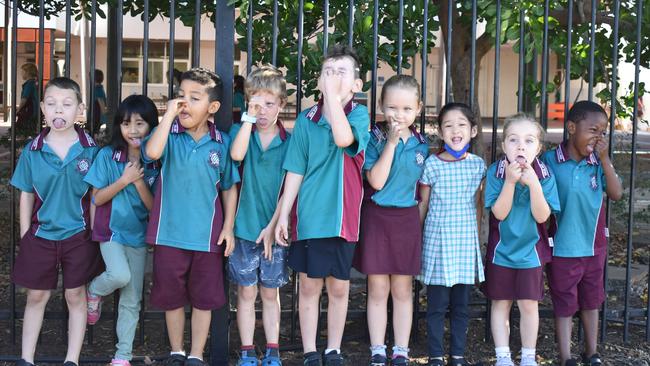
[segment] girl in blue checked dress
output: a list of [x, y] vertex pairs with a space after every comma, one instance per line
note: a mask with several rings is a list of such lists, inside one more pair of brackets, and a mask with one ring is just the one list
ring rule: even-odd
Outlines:
[[421, 231], [419, 226], [417, 188], [428, 152], [428, 142], [416, 131], [413, 124], [421, 109], [421, 105], [418, 82], [411, 76], [398, 75], [390, 78], [383, 87], [381, 97], [381, 106], [387, 122], [374, 125], [366, 152], [364, 167], [366, 182], [366, 198], [363, 203], [361, 212], [360, 239], [355, 253], [354, 267], [368, 276], [367, 312], [371, 349], [371, 366], [387, 365], [385, 338], [387, 322], [387, 297], [392, 294], [393, 312], [394, 343], [391, 365], [408, 365], [408, 347], [412, 318], [412, 278], [419, 273], [421, 257]]
[[451, 349], [448, 365], [457, 366], [469, 365], [464, 358], [465, 345], [468, 322], [468, 306], [470, 290], [478, 277], [479, 282], [484, 280], [484, 275], [479, 244], [477, 215], [480, 215], [479, 190], [487, 168], [482, 158], [468, 152], [471, 141], [478, 133], [474, 115], [467, 105], [460, 103], [449, 103], [442, 108], [438, 118], [438, 132], [444, 143], [442, 150], [427, 159], [420, 183], [420, 217], [424, 224], [423, 235], [422, 268], [418, 279], [427, 286], [427, 318], [429, 365], [442, 366], [445, 353], [443, 344], [445, 313], [450, 310]]

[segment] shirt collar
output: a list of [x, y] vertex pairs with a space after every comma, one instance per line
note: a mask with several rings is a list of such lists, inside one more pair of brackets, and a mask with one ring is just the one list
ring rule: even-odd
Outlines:
[[123, 162], [127, 162], [128, 158], [128, 153], [126, 149], [124, 148], [117, 148], [119, 149], [114, 149], [113, 152], [112, 159], [115, 161], [125, 163]]
[[[550, 172], [547, 166], [536, 157], [531, 165], [533, 168], [536, 174], [539, 179], [545, 179], [551, 176]], [[505, 180], [506, 174], [506, 169], [509, 163], [508, 159], [504, 156], [499, 162], [496, 171], [496, 177], [499, 179]]]
[[[216, 127], [214, 123], [210, 120], [206, 123], [208, 124], [209, 132], [211, 139], [219, 143], [223, 143], [223, 139], [220, 131]], [[176, 118], [172, 124], [170, 132], [174, 134], [180, 134], [185, 132], [186, 130]]]
[[[74, 128], [77, 133], [79, 141], [82, 147], [92, 147], [97, 146], [93, 138], [79, 125], [75, 124]], [[30, 150], [34, 151], [41, 150], [44, 144], [44, 140], [51, 130], [51, 127], [46, 127], [35, 137], [30, 146]]]
[[[320, 99], [317, 104], [312, 107], [307, 114], [307, 118], [313, 122], [317, 122], [321, 119], [322, 115], [323, 101], [324, 100]], [[344, 112], [347, 116], [358, 104], [353, 98], [344, 106]]]
[[[570, 160], [569, 152], [566, 146], [566, 141], [557, 146], [556, 153], [556, 159], [558, 163], [563, 163]], [[587, 164], [595, 166], [600, 164], [599, 160], [595, 153], [592, 153], [584, 159]]]

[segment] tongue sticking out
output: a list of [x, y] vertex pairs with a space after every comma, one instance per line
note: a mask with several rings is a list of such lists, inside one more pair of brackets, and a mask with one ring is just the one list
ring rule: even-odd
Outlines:
[[131, 138], [132, 145], [137, 146], [135, 147], [140, 147], [141, 145], [141, 139], [139, 138]]
[[586, 148], [587, 152], [590, 154], [594, 151], [594, 147], [591, 145], [587, 145]]
[[515, 160], [518, 163], [522, 166], [524, 166], [526, 164], [527, 160], [525, 157], [521, 156], [517, 156]]
[[63, 128], [65, 125], [66, 124], [64, 119], [59, 118], [57, 118], [52, 121], [53, 126], [57, 129]]

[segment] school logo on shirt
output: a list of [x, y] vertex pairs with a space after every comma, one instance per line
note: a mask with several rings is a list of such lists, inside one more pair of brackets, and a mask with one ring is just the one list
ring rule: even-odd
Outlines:
[[154, 176], [150, 176], [147, 181], [147, 182], [150, 187], [154, 187], [153, 186], [155, 182], [155, 178]]
[[596, 191], [598, 188], [599, 187], [596, 175], [591, 175], [590, 180], [590, 185], [592, 190]]
[[418, 151], [417, 153], [416, 151], [415, 159], [418, 166], [423, 166], [424, 162], [425, 162], [425, 158], [423, 154], [422, 153]]
[[86, 158], [82, 158], [77, 160], [77, 164], [76, 167], [77, 171], [84, 175], [87, 173], [90, 167], [90, 160]]
[[218, 151], [212, 150], [209, 152], [208, 162], [212, 167], [217, 168], [219, 167], [220, 163], [220, 155]]

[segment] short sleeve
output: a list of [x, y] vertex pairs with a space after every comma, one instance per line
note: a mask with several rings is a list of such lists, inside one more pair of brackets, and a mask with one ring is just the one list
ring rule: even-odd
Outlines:
[[31, 152], [30, 150], [31, 140], [23, 149], [18, 162], [17, 166], [11, 179], [11, 184], [18, 189], [24, 192], [32, 193], [34, 192], [33, 183], [33, 179], [31, 169]]
[[21, 93], [21, 98], [30, 98], [36, 92], [35, 88], [35, 84], [33, 81], [29, 80], [23, 84], [23, 87]]
[[231, 158], [229, 153], [230, 149], [231, 139], [227, 136], [223, 136], [224, 144], [224, 152], [225, 150], [223, 161], [220, 184], [222, 190], [226, 190], [230, 189], [233, 185], [240, 182], [240, 178], [237, 166]]
[[306, 128], [305, 124], [310, 122], [306, 118], [302, 112], [296, 121], [292, 135], [288, 146], [283, 165], [283, 169], [296, 174], [303, 175], [304, 177], [307, 167], [307, 138], [305, 128]]
[[[155, 127], [143, 141], [141, 147], [141, 156], [144, 163], [153, 163], [155, 160], [152, 159], [147, 156], [146, 151], [146, 147], [154, 131], [160, 127]], [[171, 131], [169, 134], [166, 142], [163, 151], [159, 160], [163, 161], [168, 152], [169, 147], [169, 143], [172, 136], [172, 135]]]
[[498, 163], [494, 163], [487, 171], [485, 191], [485, 208], [491, 208], [497, 200], [502, 189], [503, 188], [504, 180], [496, 177], [496, 170]]
[[540, 182], [541, 184], [544, 196], [550, 208], [552, 213], [559, 213], [561, 209], [559, 199], [555, 178], [552, 174], [549, 178], [544, 179]]
[[369, 129], [370, 121], [367, 108], [361, 105], [357, 105], [347, 116], [355, 141], [349, 146], [345, 148], [345, 153], [351, 156], [355, 156], [366, 149], [370, 138]]
[[434, 182], [434, 167], [435, 161], [433, 160], [438, 158], [431, 154], [425, 161], [425, 163], [421, 178], [420, 179], [420, 184], [428, 186], [433, 186]]
[[365, 155], [365, 159], [363, 167], [364, 170], [371, 170], [379, 158], [383, 149], [384, 145], [380, 143], [374, 135], [372, 135], [368, 144]]
[[[232, 148], [232, 144], [234, 141], [237, 135], [241, 129], [241, 123], [232, 123], [232, 124], [228, 133], [229, 136], [231, 141], [229, 150], [228, 152], [230, 156], [230, 149]], [[238, 168], [242, 163], [242, 161], [237, 161], [233, 160], [233, 161], [236, 165]], [[252, 133], [251, 136], [252, 138]]]
[[93, 162], [88, 172], [83, 180], [95, 188], [100, 189], [105, 187], [113, 183], [109, 181], [110, 163], [110, 159], [112, 159], [112, 149], [105, 147], [99, 153]]

